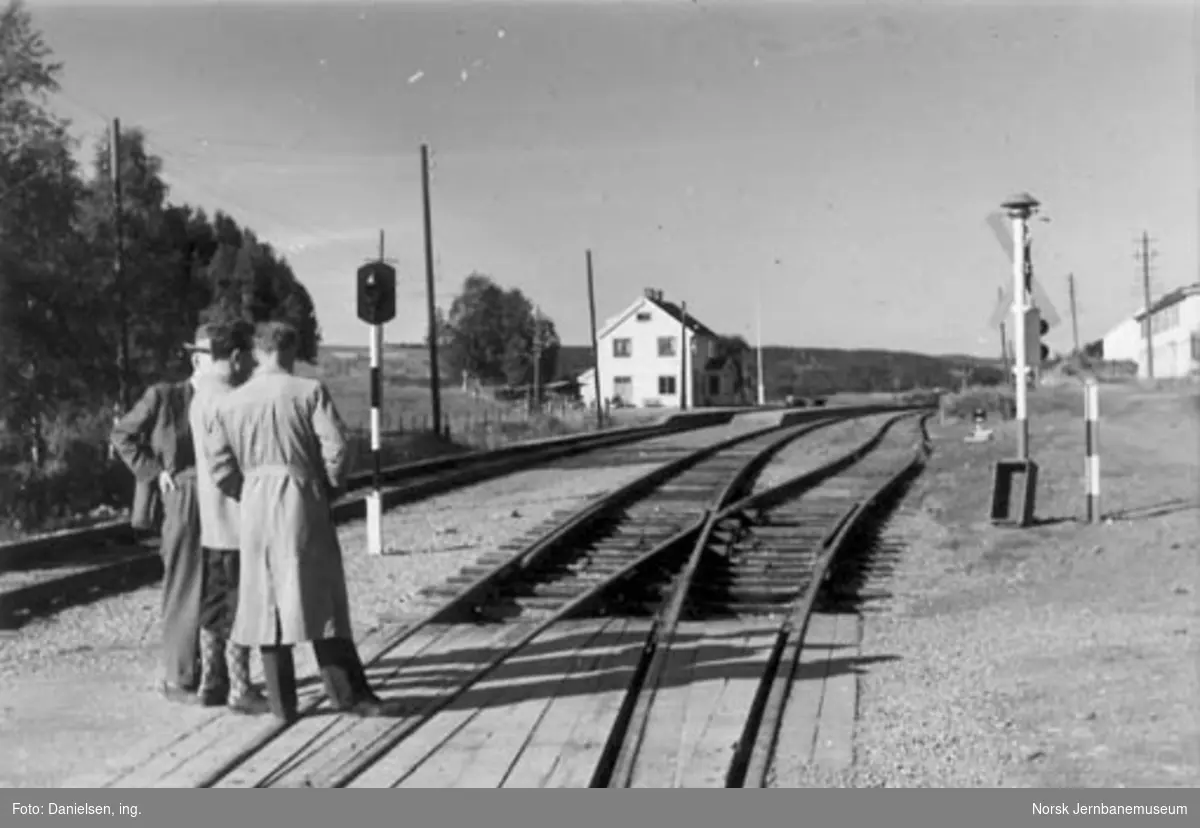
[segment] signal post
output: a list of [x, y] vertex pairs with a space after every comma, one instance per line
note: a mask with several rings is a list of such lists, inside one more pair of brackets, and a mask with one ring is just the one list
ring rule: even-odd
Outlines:
[[[1016, 459], [999, 461], [996, 465], [992, 496], [991, 518], [993, 523], [1026, 526], [1032, 522], [1038, 469], [1030, 457], [1027, 397], [1032, 372], [1027, 372], [1027, 366], [1040, 363], [1045, 353], [1040, 340], [1045, 331], [1037, 309], [1031, 306], [1033, 287], [1031, 249], [1028, 220], [1040, 204], [1028, 193], [1020, 193], [1008, 199], [1002, 206], [1011, 221], [1013, 238], [1012, 301], [1014, 357], [1017, 446]], [[1023, 478], [1023, 486], [1015, 504], [1009, 505], [1017, 478]]]
[[357, 270], [357, 310], [359, 318], [370, 326], [370, 435], [372, 458], [372, 489], [366, 498], [368, 553], [372, 555], [383, 555], [382, 524], [381, 477], [381, 370], [383, 343], [383, 325], [395, 318], [396, 308], [396, 270], [383, 260], [381, 250], [381, 259], [364, 264]]

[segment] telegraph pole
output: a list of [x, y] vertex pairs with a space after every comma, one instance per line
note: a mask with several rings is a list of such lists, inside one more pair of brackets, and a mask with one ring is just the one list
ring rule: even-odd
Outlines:
[[421, 167], [423, 199], [424, 240], [426, 267], [426, 282], [429, 340], [430, 370], [430, 383], [432, 406], [432, 415], [435, 433], [441, 434], [443, 425], [442, 420], [441, 406], [437, 319], [435, 297], [435, 285], [429, 174], [429, 152], [427, 144], [421, 144]]
[[124, 245], [121, 168], [121, 135], [119, 119], [114, 118], [111, 125], [110, 144], [110, 164], [113, 200], [114, 245], [113, 269], [116, 292], [118, 299], [119, 332], [118, 351], [119, 399], [122, 412], [128, 412], [131, 406], [131, 395], [129, 369], [129, 313], [124, 276]]
[[1154, 379], [1153, 335], [1152, 328], [1151, 304], [1150, 261], [1152, 255], [1149, 248], [1150, 240], [1148, 233], [1143, 231], [1141, 239], [1140, 259], [1142, 264], [1142, 282], [1144, 298], [1144, 309], [1143, 332], [1146, 350], [1147, 379]]
[[680, 411], [687, 411], [688, 385], [688, 358], [687, 321], [687, 307], [686, 302], [681, 302], [681, 372]]
[[760, 408], [765, 406], [765, 386], [763, 374], [763, 356], [761, 314], [761, 278], [759, 278], [756, 300], [756, 338], [757, 404]]
[[1072, 325], [1074, 353], [1078, 355], [1080, 351], [1077, 318], [1077, 309], [1075, 289], [1075, 283], [1073, 274], [1068, 274], [1068, 284]]
[[540, 387], [541, 333], [540, 306], [535, 304], [534, 309], [533, 356], [533, 375], [532, 406], [535, 411], [540, 410]]
[[601, 395], [600, 365], [595, 303], [592, 253], [589, 248], [586, 253], [587, 288], [589, 307], [591, 341], [593, 353], [593, 378], [596, 410], [597, 424], [598, 429], [604, 429], [604, 416]]
[[1006, 378], [1010, 376], [1012, 367], [1010, 362], [1007, 344], [1006, 331], [1006, 323], [1000, 322], [1001, 355], [1002, 363]]
[[[1006, 378], [1012, 376], [1011, 371], [1011, 365], [1009, 357], [1008, 344], [1005, 321], [1000, 321], [999, 326], [1002, 363]], [[1002, 303], [1004, 299], [1004, 288], [998, 288], [999, 299]]]

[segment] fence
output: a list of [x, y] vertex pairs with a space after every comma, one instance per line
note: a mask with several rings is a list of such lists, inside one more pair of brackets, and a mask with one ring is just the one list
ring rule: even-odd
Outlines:
[[[508, 409], [490, 408], [478, 412], [458, 413], [444, 416], [440, 437], [433, 432], [431, 414], [411, 412], [383, 412], [381, 449], [384, 464], [408, 462], [461, 449], [490, 450], [512, 442], [597, 430], [594, 410], [563, 407], [555, 405], [538, 412], [516, 407]], [[350, 433], [351, 463], [355, 469], [367, 469], [370, 462], [369, 424], [365, 419], [352, 424]], [[611, 426], [611, 419], [606, 419], [605, 427]]]

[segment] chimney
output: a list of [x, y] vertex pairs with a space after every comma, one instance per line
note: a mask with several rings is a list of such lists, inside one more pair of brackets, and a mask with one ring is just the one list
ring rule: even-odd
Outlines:
[[645, 297], [657, 302], [658, 301], [662, 301], [663, 294], [661, 290], [654, 288], [648, 288], [650, 287], [644, 289], [644, 293]]

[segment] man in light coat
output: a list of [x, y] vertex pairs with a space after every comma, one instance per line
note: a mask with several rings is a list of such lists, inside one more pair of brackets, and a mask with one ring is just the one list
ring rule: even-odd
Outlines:
[[240, 522], [238, 502], [221, 491], [214, 482], [205, 452], [205, 436], [215, 428], [215, 410], [221, 398], [247, 379], [253, 367], [253, 324], [238, 320], [226, 324], [201, 326], [196, 335], [196, 344], [207, 348], [211, 359], [210, 371], [197, 379], [189, 417], [197, 458], [197, 493], [199, 506], [201, 545], [204, 564], [201, 594], [200, 652], [201, 656], [200, 701], [205, 706], [227, 705], [234, 713], [254, 715], [268, 712], [267, 702], [250, 682], [249, 649], [229, 641], [238, 602]]
[[247, 382], [220, 398], [215, 427], [206, 437], [206, 453], [215, 484], [240, 501], [241, 582], [232, 640], [242, 645], [260, 647], [270, 708], [280, 720], [294, 721], [298, 707], [292, 646], [312, 641], [329, 701], [339, 710], [368, 716], [389, 715], [393, 712], [373, 693], [353, 642], [342, 557], [331, 509], [332, 496], [341, 488], [347, 455], [343, 424], [326, 387], [317, 380], [292, 375], [298, 344], [297, 330], [283, 322], [260, 324], [255, 336], [255, 372]]

